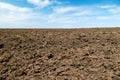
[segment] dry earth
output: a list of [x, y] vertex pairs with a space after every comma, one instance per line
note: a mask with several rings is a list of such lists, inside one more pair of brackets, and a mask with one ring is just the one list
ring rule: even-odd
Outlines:
[[120, 80], [120, 28], [111, 28], [109, 29], [105, 28], [103, 29], [64, 29], [62, 30], [58, 29], [36, 29], [22, 30], [24, 29], [9, 30], [11, 29], [0, 30], [0, 80]]

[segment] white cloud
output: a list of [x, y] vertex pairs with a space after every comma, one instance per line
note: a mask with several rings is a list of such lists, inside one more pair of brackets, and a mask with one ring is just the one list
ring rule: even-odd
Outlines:
[[30, 9], [28, 8], [23, 7], [23, 8], [12, 5], [7, 3], [1, 2], [0, 3], [0, 10], [7, 10], [12, 11], [25, 12], [30, 11]]
[[120, 14], [120, 7], [115, 7], [117, 8], [112, 8], [108, 9], [109, 12], [113, 14]]
[[32, 18], [34, 14], [32, 13], [32, 9], [24, 7], [22, 7], [14, 6], [14, 5], [2, 2], [0, 2], [0, 24], [14, 22], [20, 20], [28, 19]]
[[117, 7], [116, 5], [102, 5], [97, 7], [100, 7], [98, 8], [107, 9]]
[[98, 8], [105, 9], [107, 10], [105, 11], [107, 11], [111, 14], [119, 14], [120, 12], [120, 6], [116, 5], [100, 5], [102, 6], [98, 6]]
[[69, 12], [78, 10], [78, 7], [74, 7], [70, 6], [71, 7], [56, 7], [52, 9], [56, 12], [54, 13], [61, 14], [68, 13]]
[[59, 7], [54, 7], [53, 9], [54, 13], [53, 14], [61, 15], [72, 16], [80, 16], [78, 17], [83, 16], [93, 15], [100, 14], [100, 12], [97, 12], [100, 10], [96, 9], [96, 6], [91, 6], [93, 7], [89, 6], [59, 6], [61, 7], [57, 6]]
[[48, 0], [28, 0], [28, 2], [42, 8], [46, 7], [52, 4], [52, 1]]
[[99, 16], [97, 17], [95, 18], [97, 19], [102, 20], [106, 20], [111, 18], [108, 16]]
[[54, 23], [69, 24], [75, 24], [80, 23], [82, 19], [84, 20], [88, 20], [91, 18], [88, 16], [93, 15], [99, 14], [95, 11], [94, 11], [88, 7], [82, 6], [57, 6], [59, 7], [54, 7], [53, 10], [54, 12], [49, 15], [48, 18], [48, 22], [50, 23]]
[[120, 18], [119, 19], [120, 15], [120, 14], [114, 14], [116, 15], [112, 15], [100, 16], [99, 15], [95, 18], [98, 20], [107, 20], [105, 21], [109, 20], [113, 20], [112, 21], [118, 20], [119, 22]]
[[[48, 21], [48, 22], [54, 24], [54, 23], [59, 24], [69, 25], [73, 27], [76, 26], [83, 26], [81, 25], [89, 26], [93, 26], [91, 25], [96, 26], [94, 25], [99, 26], [104, 26], [109, 24], [107, 22], [114, 20], [115, 21], [120, 20], [120, 18], [119, 20], [120, 15], [119, 15], [115, 13], [119, 13], [120, 12], [119, 8], [120, 10], [119, 6], [114, 5], [110, 6], [106, 5], [99, 7], [95, 5], [93, 6], [65, 6], [55, 7], [53, 8], [54, 12], [54, 14], [53, 12], [50, 16], [49, 14]], [[115, 26], [116, 26], [114, 22], [113, 22]], [[112, 22], [111, 23], [112, 25]]]

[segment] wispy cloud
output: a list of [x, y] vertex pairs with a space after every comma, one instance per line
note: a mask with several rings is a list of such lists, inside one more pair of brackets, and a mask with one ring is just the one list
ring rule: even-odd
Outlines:
[[29, 8], [21, 7], [23, 8], [15, 6], [14, 5], [2, 2], [0, 2], [0, 10], [7, 10], [11, 11], [24, 12], [30, 11], [30, 9]]
[[42, 8], [47, 7], [53, 4], [60, 4], [60, 2], [55, 0], [27, 0], [28, 2], [32, 4], [38, 6], [36, 7]]
[[[6, 3], [0, 2], [0, 15], [1, 19], [0, 17], [0, 23], [7, 22], [9, 22], [17, 20], [17, 18], [22, 18], [19, 16], [17, 16], [19, 13], [24, 13], [30, 10], [26, 8], [20, 8], [16, 6]], [[23, 14], [19, 14], [21, 15]]]
[[107, 11], [111, 14], [119, 14], [120, 12], [120, 6], [118, 5], [102, 5], [100, 6], [99, 7], [99, 8], [106, 9], [106, 11]]
[[100, 7], [98, 8], [106, 9], [118, 7], [115, 5], [101, 5], [97, 7]]
[[111, 8], [107, 10], [112, 14], [120, 14], [120, 7], [114, 7], [116, 8]]
[[36, 12], [35, 14], [31, 8], [24, 7], [20, 7], [10, 4], [2, 2], [0, 2], [0, 24], [6, 23], [10, 23], [18, 21], [21, 21], [27, 19], [31, 19], [37, 17], [35, 15], [37, 14], [38, 15]]
[[28, 0], [28, 2], [40, 7], [45, 7], [51, 4], [52, 3], [48, 0]]
[[80, 8], [72, 6], [66, 7], [67, 6], [63, 7], [55, 7], [52, 9], [56, 12], [54, 13], [61, 14], [62, 14], [70, 12], [75, 11], [79, 9]]

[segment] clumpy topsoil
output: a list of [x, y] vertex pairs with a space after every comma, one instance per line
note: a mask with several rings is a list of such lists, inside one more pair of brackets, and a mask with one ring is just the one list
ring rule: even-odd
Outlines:
[[12, 30], [8, 29], [4, 30], [0, 29], [0, 80], [120, 80], [120, 28], [105, 28], [103, 29], [60, 29], [37, 29], [15, 29]]

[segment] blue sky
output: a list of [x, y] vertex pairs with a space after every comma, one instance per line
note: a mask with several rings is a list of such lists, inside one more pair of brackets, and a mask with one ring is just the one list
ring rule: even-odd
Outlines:
[[0, 0], [0, 28], [74, 28], [99, 27], [116, 27], [120, 26], [120, 0]]

